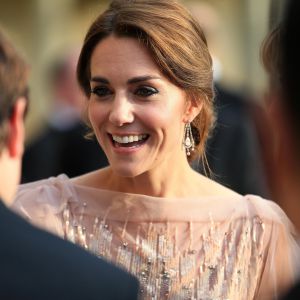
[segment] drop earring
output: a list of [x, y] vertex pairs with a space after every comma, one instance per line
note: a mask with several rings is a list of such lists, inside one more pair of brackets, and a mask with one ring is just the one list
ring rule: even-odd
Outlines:
[[183, 146], [186, 151], [186, 155], [189, 156], [190, 156], [191, 153], [190, 150], [193, 151], [194, 151], [194, 147], [195, 145], [194, 141], [191, 127], [191, 123], [189, 122], [185, 124], [184, 135], [183, 142]]

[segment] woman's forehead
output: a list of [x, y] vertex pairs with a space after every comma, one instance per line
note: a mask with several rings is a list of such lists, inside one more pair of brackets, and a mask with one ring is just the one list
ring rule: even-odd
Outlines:
[[[133, 77], [135, 72], [142, 73], [149, 73], [161, 75], [161, 72], [150, 52], [144, 45], [135, 38], [121, 37], [109, 36], [98, 43], [93, 52], [91, 58], [91, 73], [98, 72], [102, 72], [117, 71], [121, 72], [125, 71], [134, 73], [132, 75]], [[117, 70], [113, 69], [117, 68]]]

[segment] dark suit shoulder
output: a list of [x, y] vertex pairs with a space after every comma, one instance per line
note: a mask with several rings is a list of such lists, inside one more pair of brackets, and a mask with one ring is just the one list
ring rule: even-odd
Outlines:
[[105, 261], [90, 254], [79, 247], [32, 226], [9, 210], [0, 203], [0, 264], [1, 268], [0, 275], [0, 299], [120, 299], [136, 299], [138, 284], [136, 280], [130, 275]]

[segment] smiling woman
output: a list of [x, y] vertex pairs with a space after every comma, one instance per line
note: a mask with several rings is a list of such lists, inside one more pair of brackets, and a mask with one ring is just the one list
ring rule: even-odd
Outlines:
[[[88, 115], [91, 126], [99, 142], [106, 154], [115, 176], [128, 177], [149, 177], [150, 170], [158, 169], [165, 175], [171, 162], [175, 160], [183, 171], [186, 164], [186, 156], [182, 148], [182, 138], [184, 130], [184, 123], [198, 115], [201, 106], [187, 101], [186, 92], [171, 82], [161, 71], [153, 59], [149, 50], [132, 37], [120, 37], [111, 35], [96, 45], [91, 57], [90, 79], [91, 90], [88, 106]], [[110, 185], [105, 188], [116, 189]], [[132, 192], [129, 188], [126, 192]], [[147, 192], [150, 196], [152, 191]], [[118, 183], [123, 181], [118, 179]], [[148, 190], [143, 189], [144, 193]]]
[[121, 266], [138, 277], [141, 285], [141, 299], [272, 299], [292, 283], [294, 277], [295, 245], [290, 224], [282, 210], [275, 204], [255, 196], [242, 196], [193, 171], [188, 162], [203, 155], [205, 144], [213, 123], [213, 92], [211, 59], [201, 27], [183, 6], [173, 0], [124, 0], [112, 2], [108, 9], [95, 20], [88, 31], [82, 48], [77, 70], [78, 80], [87, 98], [87, 122], [109, 160], [109, 167], [71, 179], [64, 175], [21, 186], [14, 207], [32, 222], [82, 246], [96, 254]]

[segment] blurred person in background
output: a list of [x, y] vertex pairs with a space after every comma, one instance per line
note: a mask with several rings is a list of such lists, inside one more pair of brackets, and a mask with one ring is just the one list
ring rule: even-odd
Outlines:
[[234, 300], [271, 299], [292, 284], [295, 276], [294, 263], [297, 246], [294, 241], [289, 222], [283, 211], [275, 203], [253, 195], [241, 195], [194, 171], [188, 163], [205, 155], [205, 144], [214, 120], [213, 105], [214, 96], [212, 62], [205, 36], [200, 25], [182, 5], [173, 0], [116, 0], [92, 23], [86, 35], [77, 68], [78, 81], [87, 98], [89, 124], [111, 165], [72, 179], [63, 175], [20, 186], [13, 208], [35, 224], [82, 246], [86, 249], [121, 266], [139, 278], [141, 285], [141, 299], [229, 299]]
[[[300, 60], [299, 51], [300, 23], [299, 19], [300, 11], [300, 2], [297, 0], [288, 0], [283, 13], [283, 18], [275, 28], [271, 30], [263, 45], [262, 52], [263, 63], [269, 75], [270, 86], [268, 96], [268, 109], [270, 125], [270, 132], [260, 131], [265, 134], [264, 138], [267, 144], [266, 149], [266, 156], [272, 157], [268, 161], [268, 172], [272, 190], [273, 199], [280, 204], [295, 225], [297, 231], [300, 232], [300, 120], [300, 91], [299, 87], [300, 79]], [[299, 282], [283, 299], [300, 299], [300, 286]], [[300, 278], [300, 266], [298, 262], [298, 281]], [[270, 146], [274, 145], [274, 149]]]
[[[218, 38], [221, 28], [220, 23], [221, 19], [216, 10], [211, 4], [199, 1], [189, 5], [193, 14], [199, 21], [204, 30], [208, 40], [208, 45], [213, 57], [215, 96], [215, 104], [216, 120], [215, 127], [210, 137], [207, 142], [206, 153], [208, 164], [216, 181], [232, 189], [241, 194], [254, 194], [269, 198], [269, 195], [262, 163], [262, 158], [260, 153], [259, 142], [255, 128], [254, 122], [250, 108], [249, 100], [243, 95], [227, 87], [222, 84], [222, 63], [215, 54], [217, 47], [222, 47]], [[192, 166], [199, 172], [204, 173], [203, 162], [199, 161], [195, 161]], [[251, 103], [251, 106], [256, 104]]]
[[23, 183], [58, 175], [64, 173], [71, 177], [77, 176], [87, 172], [92, 171], [100, 167], [107, 166], [108, 164], [105, 154], [94, 139], [87, 140], [84, 136], [88, 130], [82, 119], [82, 113], [85, 103], [84, 95], [80, 89], [76, 80], [76, 68], [79, 52], [75, 47], [57, 56], [49, 66], [49, 75], [50, 89], [52, 93], [53, 103], [51, 103], [51, 110], [47, 124], [43, 131], [26, 147], [23, 159], [22, 178]]
[[28, 99], [28, 68], [22, 57], [17, 53], [13, 46], [0, 30], [0, 37], [0, 233], [1, 237], [0, 248], [0, 299], [44, 300], [107, 299], [137, 299], [138, 282], [130, 275], [92, 255], [72, 244], [34, 227], [11, 211], [7, 207], [11, 205], [20, 178], [24, 139], [24, 120]]

